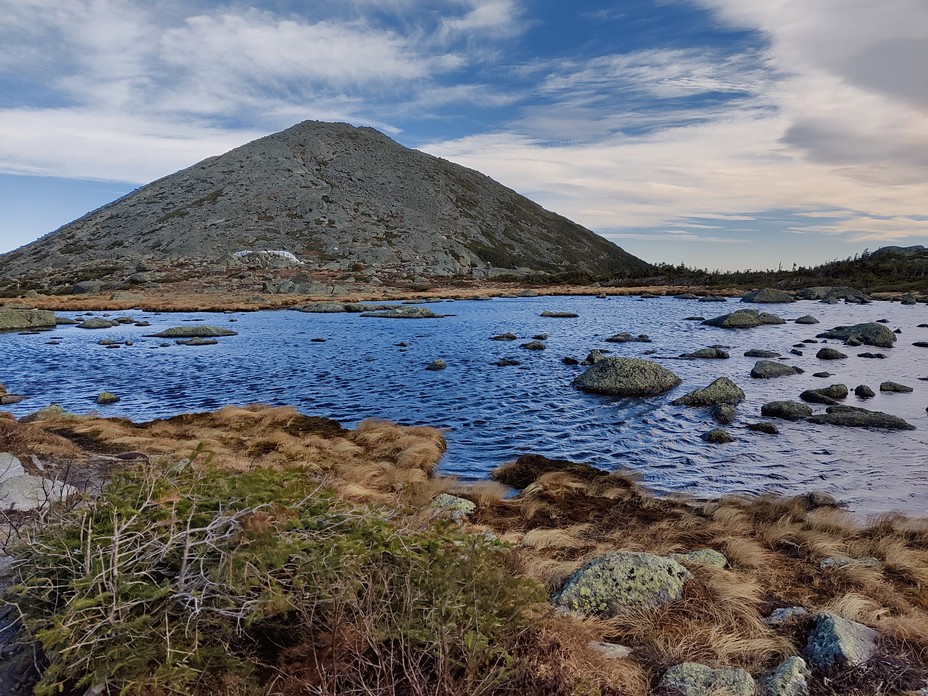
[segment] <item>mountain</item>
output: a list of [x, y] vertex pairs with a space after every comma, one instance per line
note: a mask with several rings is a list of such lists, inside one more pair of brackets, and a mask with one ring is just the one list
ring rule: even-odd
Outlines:
[[[597, 277], [630, 275], [647, 271], [650, 266], [600, 236], [540, 206], [478, 172], [401, 145], [376, 130], [337, 123], [306, 121], [155, 181], [13, 252], [0, 256], [0, 276], [17, 279], [42, 278], [61, 287], [84, 277], [118, 279], [155, 264], [208, 262], [207, 273], [227, 267], [247, 251], [288, 251], [308, 270], [475, 277], [534, 272], [586, 274]], [[286, 263], [287, 254], [275, 256], [275, 263]]]

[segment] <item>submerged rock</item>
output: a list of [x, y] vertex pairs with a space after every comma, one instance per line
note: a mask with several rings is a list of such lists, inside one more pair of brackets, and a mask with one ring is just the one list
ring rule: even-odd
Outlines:
[[760, 422], [756, 423], [747, 424], [747, 429], [751, 431], [765, 433], [763, 434], [776, 435], [780, 432], [774, 424], [767, 422]]
[[661, 394], [681, 384], [680, 378], [671, 371], [656, 363], [646, 360], [634, 358], [608, 357], [595, 363], [573, 381], [573, 386], [587, 392], [619, 396], [637, 396]]
[[720, 404], [735, 405], [745, 400], [745, 393], [732, 381], [725, 376], [717, 379], [707, 386], [690, 392], [673, 401], [672, 405], [701, 406], [712, 406]]
[[820, 338], [827, 338], [844, 340], [849, 345], [853, 345], [848, 341], [855, 340], [863, 344], [877, 347], [890, 348], [896, 340], [896, 335], [891, 330], [879, 323], [872, 322], [848, 326], [837, 326], [816, 336]]
[[721, 424], [730, 424], [735, 420], [737, 413], [734, 407], [728, 404], [723, 403], [713, 407], [710, 416], [717, 422]]
[[615, 343], [638, 342], [650, 343], [651, 339], [646, 335], [642, 334], [635, 336], [627, 332], [621, 332], [605, 339], [606, 342]]
[[447, 366], [447, 365], [444, 359], [436, 359], [429, 364], [426, 368], [426, 370], [431, 371], [435, 371], [444, 370]]
[[555, 604], [580, 613], [608, 617], [631, 607], [654, 607], [682, 598], [684, 585], [691, 575], [682, 565], [672, 559], [646, 553], [622, 551], [595, 558], [576, 571], [553, 600]]
[[761, 358], [767, 359], [770, 358], [778, 358], [782, 356], [779, 352], [767, 350], [757, 349], [750, 349], [744, 353], [744, 357]]
[[847, 359], [847, 355], [831, 347], [823, 347], [817, 352], [816, 357], [822, 360], [834, 360]]
[[706, 347], [689, 353], [681, 354], [680, 358], [697, 359], [726, 359], [730, 358], [729, 353], [722, 349], [717, 347]]
[[490, 340], [501, 341], [512, 341], [517, 340], [516, 334], [509, 332], [492, 336]]
[[805, 325], [812, 325], [820, 323], [818, 319], [811, 315], [805, 315], [796, 319], [795, 322], [796, 324]]
[[734, 438], [725, 430], [721, 428], [716, 428], [700, 435], [700, 438], [705, 441], [712, 444], [727, 444], [733, 442]]
[[537, 351], [546, 349], [546, 345], [542, 342], [537, 340], [524, 343], [519, 345], [520, 348], [528, 350], [535, 350]]
[[555, 311], [545, 310], [540, 313], [540, 317], [561, 318], [576, 318], [580, 316], [576, 313], [567, 311]]
[[695, 662], [687, 662], [670, 667], [665, 673], [659, 683], [659, 688], [681, 696], [756, 696], [756, 685], [750, 674], [745, 669], [715, 669]]
[[101, 318], [93, 317], [80, 322], [76, 325], [78, 328], [85, 329], [100, 329], [111, 328], [118, 325], [116, 322]]
[[402, 306], [378, 311], [366, 311], [361, 313], [362, 317], [409, 319], [442, 318], [448, 315], [437, 314], [427, 307], [415, 306]]
[[914, 391], [913, 388], [905, 385], [890, 381], [885, 381], [880, 384], [879, 388], [881, 392], [902, 393], [910, 393]]

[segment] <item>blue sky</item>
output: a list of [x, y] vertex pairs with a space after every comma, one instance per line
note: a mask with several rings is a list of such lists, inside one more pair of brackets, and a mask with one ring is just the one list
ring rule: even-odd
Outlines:
[[591, 0], [339, 0], [240, 2], [205, 0], [0, 0], [0, 252], [16, 248], [155, 178], [308, 118], [375, 126], [402, 143], [473, 167], [647, 259], [715, 268], [766, 268], [817, 263], [889, 244], [928, 244], [928, 4], [923, 0]]

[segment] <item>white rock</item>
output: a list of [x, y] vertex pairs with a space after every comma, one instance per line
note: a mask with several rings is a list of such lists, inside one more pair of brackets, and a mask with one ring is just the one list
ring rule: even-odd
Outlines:
[[26, 473], [20, 461], [16, 457], [9, 453], [0, 453], [0, 483], [10, 478], [23, 475]]
[[26, 474], [8, 478], [0, 482], [0, 509], [7, 510], [36, 510], [41, 509], [50, 503], [63, 500], [77, 493], [76, 488], [64, 483]]

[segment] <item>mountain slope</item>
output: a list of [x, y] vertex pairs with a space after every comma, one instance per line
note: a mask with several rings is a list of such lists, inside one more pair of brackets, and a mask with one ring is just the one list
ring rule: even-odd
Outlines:
[[115, 275], [133, 270], [138, 260], [200, 259], [217, 262], [243, 250], [283, 250], [293, 253], [308, 269], [349, 270], [363, 267], [372, 271], [395, 269], [434, 276], [477, 275], [518, 267], [549, 272], [578, 272], [598, 276], [628, 275], [646, 270], [648, 265], [607, 240], [533, 202], [477, 172], [403, 146], [375, 130], [347, 125], [307, 121], [156, 181], [65, 226], [35, 242], [0, 257], [0, 275], [17, 278], [67, 267], [72, 272], [102, 264]]

